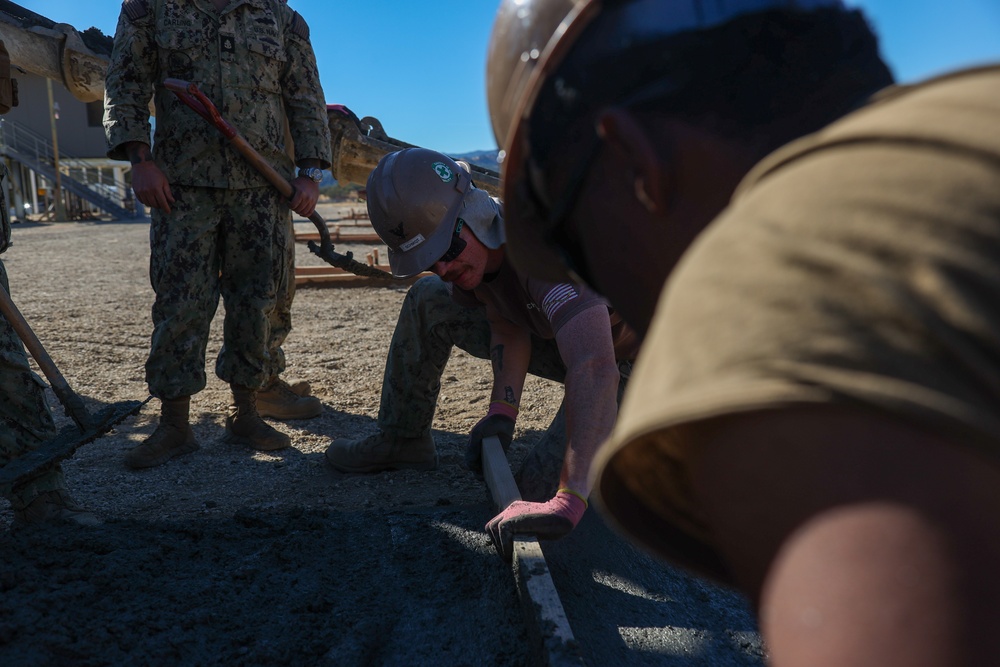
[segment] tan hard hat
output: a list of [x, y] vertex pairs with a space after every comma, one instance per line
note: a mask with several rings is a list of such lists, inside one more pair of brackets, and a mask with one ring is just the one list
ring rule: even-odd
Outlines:
[[[497, 14], [490, 39], [487, 56], [487, 96], [492, 126], [500, 152], [501, 180], [507, 225], [508, 255], [518, 269], [538, 277], [561, 282], [567, 278], [559, 258], [546, 244], [535, 226], [523, 218], [531, 216], [520, 203], [530, 199], [524, 192], [527, 186], [524, 172], [527, 161], [527, 125], [524, 121], [531, 111], [538, 93], [550, 70], [561, 61], [562, 53], [573, 40], [561, 39], [569, 27], [583, 28], [600, 9], [599, 3], [589, 0], [503, 0]], [[515, 225], [510, 224], [512, 212], [515, 219]]]
[[596, 3], [586, 0], [527, 0], [527, 1], [502, 1], [494, 22], [487, 53], [487, 98], [492, 126], [499, 148], [505, 152], [514, 129], [515, 119], [520, 119], [523, 107], [532, 102], [528, 98], [537, 86], [533, 78], [540, 62], [552, 62], [551, 51], [558, 42], [557, 34], [562, 24], [573, 22], [587, 6], [592, 6], [591, 15], [597, 7]]
[[842, 0], [595, 0], [502, 0], [491, 34], [487, 58], [487, 96], [492, 125], [502, 157], [501, 163], [509, 258], [520, 271], [551, 279], [565, 278], [559, 256], [547, 247], [545, 212], [537, 207], [539, 188], [532, 182], [542, 171], [535, 140], [542, 138], [557, 155], [560, 141], [577, 142], [592, 140], [594, 136], [568, 138], [573, 121], [595, 112], [598, 106], [619, 102], [652, 83], [668, 88], [675, 65], [666, 53], [658, 67], [651, 64], [615, 69], [619, 58], [641, 45], [657, 45], [667, 37], [716, 27], [743, 15], [775, 9], [808, 11], [843, 6]]
[[434, 151], [421, 148], [407, 148], [384, 156], [369, 176], [366, 187], [368, 212], [373, 227], [388, 248], [389, 263], [393, 276], [410, 277], [428, 269], [448, 250], [465, 195], [471, 190], [472, 182], [469, 173], [450, 158]]

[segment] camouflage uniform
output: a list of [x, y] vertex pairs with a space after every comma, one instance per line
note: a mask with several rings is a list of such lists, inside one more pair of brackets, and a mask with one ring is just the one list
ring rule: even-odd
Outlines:
[[153, 310], [154, 332], [146, 371], [151, 394], [165, 400], [199, 392], [205, 385], [204, 361], [208, 330], [221, 293], [226, 305], [224, 340], [215, 371], [224, 382], [258, 388], [274, 368], [268, 353], [271, 316], [288, 267], [290, 213], [278, 194], [218, 131], [161, 85], [166, 77], [195, 82], [255, 150], [289, 180], [293, 177], [294, 163], [285, 144], [286, 122], [297, 159], [318, 159], [324, 169], [330, 166], [330, 136], [317, 68], [304, 19], [279, 0], [241, 0], [217, 12], [210, 0], [126, 0], [119, 20], [111, 62], [106, 79], [105, 122], [110, 158], [125, 159], [124, 143], [150, 141], [148, 105], [151, 91], [157, 113], [153, 157], [167, 178], [176, 201], [169, 215], [158, 209], [152, 210], [150, 275], [156, 298]]
[[[478, 358], [489, 360], [490, 328], [483, 308], [467, 307], [454, 300], [449, 285], [436, 276], [429, 276], [419, 280], [411, 286], [403, 302], [388, 353], [384, 374], [378, 423], [383, 432], [404, 438], [415, 438], [430, 432], [440, 387], [440, 379], [454, 345]], [[554, 339], [546, 340], [533, 335], [529, 373], [563, 383], [566, 371]]]
[[282, 266], [277, 267], [276, 286], [276, 303], [269, 319], [270, 334], [267, 350], [268, 365], [266, 369], [266, 378], [277, 378], [285, 369], [285, 357], [282, 346], [292, 328], [291, 317], [291, 309], [295, 291], [294, 273], [295, 269], [295, 244], [293, 224], [289, 216], [287, 233], [284, 238], [285, 258]]
[[[0, 315], [0, 468], [55, 436], [56, 432], [51, 414], [44, 396], [45, 384], [30, 368], [23, 345], [9, 322]], [[9, 499], [15, 509], [23, 508], [42, 492], [65, 489], [65, 484], [61, 467], [55, 464], [46, 471], [15, 488]], [[3, 183], [7, 175], [7, 167], [0, 162], [0, 254], [10, 245], [11, 232], [6, 202], [6, 187]], [[9, 292], [9, 285], [3, 262], [0, 260], [0, 285]]]
[[[450, 285], [434, 275], [414, 282], [404, 299], [387, 356], [383, 380], [378, 425], [382, 432], [398, 438], [418, 438], [430, 432], [440, 388], [440, 379], [454, 345], [477, 358], [489, 360], [490, 328], [483, 308], [466, 306], [453, 299]], [[537, 501], [549, 498], [556, 492], [566, 446], [565, 408], [563, 404], [542, 437], [526, 456], [516, 475], [523, 499]], [[554, 339], [545, 339], [532, 334], [532, 351], [528, 370], [530, 374], [561, 383], [565, 382], [566, 368]], [[619, 360], [620, 382], [618, 396], [619, 403], [631, 372], [632, 360]]]

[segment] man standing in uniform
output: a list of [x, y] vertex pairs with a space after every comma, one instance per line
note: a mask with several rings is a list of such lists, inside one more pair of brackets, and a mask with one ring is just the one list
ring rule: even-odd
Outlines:
[[257, 410], [261, 416], [281, 420], [308, 419], [319, 416], [322, 412], [322, 403], [318, 398], [310, 395], [311, 387], [307, 380], [295, 380], [290, 383], [281, 378], [286, 366], [282, 346], [291, 330], [291, 312], [295, 291], [295, 257], [294, 226], [290, 218], [285, 251], [286, 263], [276, 294], [276, 305], [269, 320], [270, 336], [267, 350], [270, 366], [268, 377], [257, 394]]
[[958, 72], [912, 87], [887, 88], [892, 80], [864, 17], [835, 0], [738, 0], [664, 3], [652, 0], [504, 0], [495, 23], [488, 70], [491, 115], [500, 146], [507, 151], [504, 178], [510, 253], [515, 265], [538, 276], [560, 267], [600, 290], [644, 336], [643, 350], [614, 432], [595, 459], [595, 488], [602, 505], [629, 535], [660, 554], [737, 585], [755, 602], [773, 665], [968, 666], [995, 663], [1000, 601], [1000, 310], [1000, 66]]
[[[9, 322], [0, 315], [0, 468], [56, 436], [56, 430], [44, 393], [45, 385], [31, 369], [22, 342]], [[98, 525], [101, 521], [77, 505], [68, 494], [62, 469], [59, 464], [53, 464], [29, 479], [15, 486], [7, 497], [13, 507], [15, 527], [33, 523], [58, 521], [84, 525]], [[8, 172], [5, 164], [0, 161], [0, 254], [11, 245], [11, 228], [6, 201]], [[0, 42], [0, 113], [5, 113], [17, 103], [11, 84], [8, 55], [5, 45]], [[0, 260], [0, 288], [9, 292], [9, 284], [4, 265]]]
[[[268, 349], [276, 292], [281, 288], [290, 235], [288, 206], [305, 217], [315, 208], [321, 171], [330, 165], [330, 138], [323, 95], [305, 20], [280, 0], [124, 0], [106, 81], [105, 122], [110, 157], [130, 160], [136, 197], [152, 209], [150, 279], [157, 297], [152, 310], [154, 327], [145, 376], [151, 393], [161, 400], [161, 417], [155, 433], [127, 454], [126, 463], [135, 469], [154, 466], [199, 447], [188, 422], [190, 397], [205, 387], [205, 356], [209, 327], [221, 295], [225, 303], [224, 343], [216, 363], [216, 374], [232, 387], [233, 402], [226, 420], [227, 440], [265, 451], [288, 447], [290, 438], [264, 422], [257, 413], [256, 394], [275, 371]], [[290, 181], [295, 163], [300, 167], [292, 202], [286, 202], [220, 134], [161, 84], [167, 77], [195, 82], [227, 118], [234, 119], [243, 138]], [[154, 148], [150, 146], [149, 100], [152, 94], [157, 114]], [[286, 122], [295, 150], [294, 164], [285, 147]]]
[[505, 233], [500, 204], [471, 183], [470, 174], [449, 157], [427, 149], [409, 148], [384, 156], [367, 180], [367, 204], [373, 227], [388, 247], [392, 274], [406, 278], [430, 269], [437, 277], [425, 277], [412, 286], [402, 307], [388, 355], [378, 421], [379, 432], [364, 439], [336, 439], [326, 451], [327, 460], [339, 471], [368, 473], [394, 468], [433, 469], [438, 460], [430, 430], [442, 374], [453, 345], [492, 362], [493, 385], [489, 410], [472, 430], [465, 457], [468, 468], [480, 473], [482, 438], [497, 435], [506, 451], [511, 444], [527, 372], [565, 383], [566, 445], [564, 460], [554, 495], [545, 502], [520, 501], [511, 505], [486, 526], [499, 553], [509, 559], [515, 533], [556, 539], [572, 530], [585, 512], [590, 485], [587, 475], [596, 447], [609, 434], [617, 413], [617, 397], [621, 378], [619, 362], [628, 368], [638, 340], [602, 299], [586, 288], [525, 278], [514, 271], [505, 257]]

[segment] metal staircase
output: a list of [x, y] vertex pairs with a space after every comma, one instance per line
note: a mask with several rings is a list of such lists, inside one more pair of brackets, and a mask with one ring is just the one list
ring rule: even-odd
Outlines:
[[[53, 183], [56, 175], [53, 165], [53, 145], [49, 140], [21, 125], [8, 119], [3, 119], [0, 123], [0, 153], [26, 166]], [[117, 219], [142, 217], [134, 211], [121, 206], [121, 195], [115, 186], [81, 180], [73, 176], [74, 173], [86, 174], [88, 169], [94, 169], [88, 162], [60, 152], [59, 157], [61, 187], [109, 214]]]

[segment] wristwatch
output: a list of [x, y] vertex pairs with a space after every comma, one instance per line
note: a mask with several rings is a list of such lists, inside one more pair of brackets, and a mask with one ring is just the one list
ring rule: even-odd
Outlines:
[[299, 169], [298, 176], [303, 176], [309, 178], [317, 184], [321, 182], [324, 177], [322, 169], [314, 167], [310, 167]]

